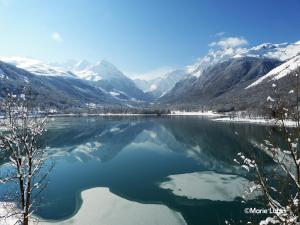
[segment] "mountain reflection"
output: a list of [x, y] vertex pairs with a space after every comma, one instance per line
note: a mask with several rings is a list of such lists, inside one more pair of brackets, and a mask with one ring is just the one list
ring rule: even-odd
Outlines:
[[210, 121], [205, 119], [189, 118], [125, 118], [120, 119], [116, 118], [75, 118], [77, 119], [68, 118], [64, 119], [60, 118], [51, 123], [43, 141], [49, 147], [49, 153], [56, 157], [66, 157], [70, 160], [74, 159], [83, 162], [87, 160], [97, 160], [103, 162], [111, 160], [119, 154], [123, 149], [131, 144], [136, 143], [147, 145], [153, 144], [162, 148], [166, 151], [170, 151], [182, 154], [195, 160], [208, 170], [212, 170], [224, 172], [232, 172], [234, 167], [233, 160], [236, 156], [238, 152], [242, 151], [251, 154], [258, 154], [256, 149], [251, 143], [255, 142], [260, 144], [267, 135], [268, 128], [260, 126], [241, 124], [226, 124]]
[[104, 162], [108, 161], [115, 157], [119, 152], [134, 140], [136, 136], [149, 126], [151, 125], [137, 120], [129, 121], [121, 121], [101, 119], [78, 118], [78, 121], [70, 123], [65, 123], [65, 126], [60, 126], [56, 127], [56, 124], [60, 124], [59, 119], [53, 122], [50, 126], [43, 140], [47, 145], [49, 149], [49, 153], [54, 156], [60, 156], [64, 157], [67, 155], [71, 156], [80, 161], [85, 161], [91, 159], [95, 159]]

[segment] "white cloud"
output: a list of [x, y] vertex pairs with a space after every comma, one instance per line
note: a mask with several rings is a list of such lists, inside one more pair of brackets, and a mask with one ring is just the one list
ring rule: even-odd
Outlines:
[[245, 45], [249, 44], [248, 43], [248, 42], [245, 38], [241, 37], [226, 37], [228, 38], [223, 38], [220, 40], [216, 42], [212, 42], [208, 45], [211, 47], [213, 47], [217, 46], [225, 49], [228, 48], [233, 48]]
[[56, 32], [53, 32], [51, 36], [52, 39], [57, 42], [63, 42], [63, 40], [60, 34], [61, 33]]

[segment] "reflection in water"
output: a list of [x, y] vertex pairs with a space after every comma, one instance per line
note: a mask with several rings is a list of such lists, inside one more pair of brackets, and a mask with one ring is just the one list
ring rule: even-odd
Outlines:
[[[173, 118], [147, 118], [139, 117], [125, 118], [94, 117], [90, 118], [58, 118], [51, 122], [47, 132], [42, 141], [47, 145], [48, 151], [55, 162], [55, 167], [51, 174], [49, 185], [43, 194], [47, 201], [43, 201], [44, 205], [38, 209], [38, 215], [48, 219], [62, 219], [72, 216], [81, 204], [79, 196], [81, 191], [94, 187], [109, 187], [112, 192], [131, 200], [148, 203], [162, 203], [182, 213], [188, 224], [199, 224], [199, 220], [206, 224], [221, 224], [228, 216], [233, 214], [237, 217], [244, 217], [239, 202], [189, 200], [183, 197], [174, 196], [170, 192], [159, 187], [159, 183], [164, 181], [169, 175], [205, 171], [214, 171], [220, 173], [227, 173], [245, 176], [247, 172], [242, 170], [234, 164], [233, 160], [238, 152], [242, 152], [250, 154], [262, 154], [251, 143], [260, 143], [267, 134], [267, 128], [261, 126], [237, 124], [225, 124], [198, 118], [179, 117]], [[1, 187], [0, 192], [4, 192], [5, 188]]]
[[44, 137], [45, 141], [47, 141], [50, 153], [56, 156], [64, 156], [69, 155], [80, 161], [85, 161], [91, 159], [99, 160], [103, 162], [108, 161], [115, 157], [120, 151], [133, 141], [136, 136], [148, 125], [141, 126], [140, 122], [128, 121], [125, 122], [119, 121], [87, 119], [78, 118], [79, 121], [68, 123], [63, 127], [55, 127], [56, 122], [51, 126], [48, 133]]

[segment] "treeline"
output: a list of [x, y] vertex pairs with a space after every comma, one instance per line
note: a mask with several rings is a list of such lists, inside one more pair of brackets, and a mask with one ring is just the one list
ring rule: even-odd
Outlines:
[[49, 115], [70, 114], [82, 115], [87, 114], [87, 115], [100, 114], [136, 114], [155, 115], [159, 115], [157, 116], [163, 115], [170, 114], [171, 110], [170, 109], [158, 108], [152, 108], [148, 107], [142, 108], [134, 108], [124, 107], [118, 106], [120, 107], [114, 106], [100, 106], [102, 107], [88, 108], [81, 107], [75, 108], [61, 109], [53, 110], [50, 112], [48, 112]]

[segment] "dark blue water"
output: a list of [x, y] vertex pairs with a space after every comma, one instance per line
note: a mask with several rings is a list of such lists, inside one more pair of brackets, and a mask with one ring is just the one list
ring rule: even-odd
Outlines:
[[[235, 174], [246, 177], [246, 171], [239, 168], [233, 161], [239, 151], [252, 155], [263, 154], [253, 146], [253, 142], [260, 142], [267, 137], [269, 128], [264, 126], [244, 124], [234, 124], [215, 122], [197, 117], [90, 117], [83, 118], [58, 118], [52, 121], [42, 141], [48, 146], [48, 150], [55, 165], [49, 177], [49, 184], [42, 194], [42, 203], [36, 214], [46, 219], [64, 219], [73, 215], [80, 206], [80, 191], [94, 187], [109, 187], [111, 192], [130, 200], [146, 203], [162, 203], [175, 210], [180, 211], [188, 224], [195, 225], [224, 224], [224, 221], [234, 217], [236, 221], [247, 218], [243, 211], [245, 205], [240, 203], [240, 200], [229, 202], [202, 200], [191, 200], [173, 195], [170, 191], [159, 188], [159, 183], [166, 180], [167, 176], [175, 174], [189, 173], [199, 171], [214, 171], [218, 173]], [[0, 191], [2, 197], [7, 189], [3, 185]]]

